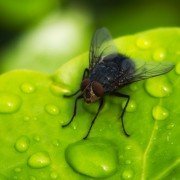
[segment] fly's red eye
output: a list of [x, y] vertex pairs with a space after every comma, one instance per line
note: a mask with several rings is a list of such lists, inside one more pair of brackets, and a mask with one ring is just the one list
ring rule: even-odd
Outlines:
[[97, 82], [93, 82], [92, 85], [92, 89], [94, 93], [97, 97], [102, 97], [104, 94], [104, 90], [103, 86], [99, 83]]
[[90, 82], [91, 81], [87, 78], [83, 80], [81, 84], [81, 88], [82, 92], [89, 84]]

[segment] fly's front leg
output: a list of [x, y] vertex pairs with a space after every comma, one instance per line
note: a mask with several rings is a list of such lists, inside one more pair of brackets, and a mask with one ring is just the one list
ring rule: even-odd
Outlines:
[[[88, 75], [89, 77], [89, 70], [90, 69], [86, 68], [83, 73], [82, 80], [83, 81]], [[63, 96], [67, 98], [75, 96], [77, 94], [82, 90], [80, 89], [78, 90], [74, 93], [69, 95], [65, 95]]]
[[102, 100], [101, 98], [99, 105], [98, 110], [94, 118], [91, 123], [91, 125], [86, 135], [83, 139], [85, 140], [88, 136], [96, 119], [98, 115], [102, 109], [104, 102], [103, 98]]
[[118, 92], [113, 92], [109, 95], [112, 95], [118, 97], [126, 98], [127, 100], [122, 112], [120, 117], [121, 117], [122, 126], [124, 133], [127, 137], [131, 136], [126, 132], [124, 124], [124, 114], [125, 112], [130, 99], [130, 96], [125, 94], [122, 94]]
[[77, 103], [79, 99], [83, 98], [83, 96], [81, 95], [77, 97], [75, 101], [74, 108], [73, 117], [72, 115], [71, 120], [66, 124], [61, 126], [63, 127], [63, 128], [68, 126], [73, 120], [76, 114], [77, 108]]

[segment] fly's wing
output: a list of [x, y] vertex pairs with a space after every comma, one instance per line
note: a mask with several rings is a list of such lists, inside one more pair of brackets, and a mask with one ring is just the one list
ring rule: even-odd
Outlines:
[[135, 64], [135, 69], [129, 73], [130, 71], [126, 71], [123, 76], [126, 77], [126, 81], [125, 84], [127, 84], [138, 81], [146, 79], [157, 76], [167, 73], [173, 69], [175, 65], [169, 62], [159, 62], [161, 63], [153, 62], [143, 62], [145, 63], [141, 65]]
[[91, 71], [95, 65], [103, 61], [103, 58], [107, 56], [108, 55], [112, 56], [116, 56], [118, 53], [118, 51], [112, 40], [112, 38], [109, 32], [106, 28], [101, 28], [96, 31], [92, 39], [90, 48], [89, 57], [89, 70]]

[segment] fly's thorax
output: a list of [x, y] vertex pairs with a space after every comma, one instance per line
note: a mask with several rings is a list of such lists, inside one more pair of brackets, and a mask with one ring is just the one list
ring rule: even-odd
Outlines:
[[88, 103], [91, 103], [96, 101], [101, 98], [104, 94], [104, 89], [103, 87], [99, 82], [95, 81], [92, 82], [88, 79], [90, 78], [87, 78], [83, 80], [81, 84], [81, 90], [83, 93], [84, 100]]

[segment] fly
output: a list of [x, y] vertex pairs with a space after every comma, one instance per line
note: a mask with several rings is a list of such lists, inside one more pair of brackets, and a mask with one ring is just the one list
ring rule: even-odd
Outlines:
[[124, 123], [124, 115], [130, 99], [129, 95], [118, 92], [119, 89], [134, 82], [146, 79], [164, 74], [172, 70], [174, 65], [168, 62], [157, 63], [153, 62], [147, 62], [135, 61], [129, 57], [118, 52], [118, 51], [112, 40], [112, 38], [109, 32], [106, 28], [101, 28], [96, 31], [92, 39], [90, 47], [89, 56], [89, 67], [85, 69], [82, 78], [80, 89], [73, 94], [69, 95], [65, 95], [65, 97], [70, 97], [74, 96], [78, 94], [75, 100], [73, 114], [69, 122], [61, 127], [67, 127], [73, 120], [76, 115], [77, 107], [77, 103], [79, 99], [83, 99], [87, 103], [91, 103], [99, 101], [99, 106], [97, 112], [94, 117], [92, 121], [89, 129], [87, 133], [83, 139], [87, 138], [97, 117], [102, 109], [104, 102], [104, 96], [107, 95], [114, 96], [126, 99], [126, 103], [123, 109], [120, 117], [122, 124], [122, 128], [125, 135], [129, 136], [125, 128]]

